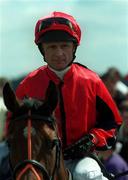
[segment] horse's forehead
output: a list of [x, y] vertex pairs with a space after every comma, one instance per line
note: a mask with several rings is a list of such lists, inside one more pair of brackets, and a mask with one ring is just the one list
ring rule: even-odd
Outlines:
[[20, 107], [19, 105], [19, 109], [17, 109], [17, 114], [18, 112], [21, 113], [27, 113], [28, 111], [32, 112], [33, 110], [35, 112], [39, 110], [40, 109], [44, 110], [43, 109], [44, 102], [39, 100], [27, 98], [24, 99], [19, 102]]
[[22, 104], [27, 107], [31, 108], [36, 106], [38, 107], [42, 105], [43, 105], [43, 101], [37, 100], [39, 99], [30, 98], [26, 98], [22, 101], [21, 105]]

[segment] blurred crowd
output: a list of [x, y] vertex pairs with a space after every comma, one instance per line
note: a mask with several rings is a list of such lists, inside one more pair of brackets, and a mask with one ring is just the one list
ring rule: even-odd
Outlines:
[[[117, 174], [121, 173], [125, 171], [128, 171], [128, 74], [127, 74], [124, 76], [122, 76], [118, 69], [113, 67], [111, 68], [109, 68], [101, 77], [101, 78], [109, 91], [115, 102], [119, 110], [122, 117], [123, 122], [118, 132], [117, 133], [117, 139], [115, 144], [112, 149], [105, 152], [101, 152], [100, 151], [99, 156], [103, 162], [106, 168], [110, 173]], [[123, 176], [119, 178], [116, 179], [121, 180], [128, 180], [128, 176]]]
[[[111, 151], [109, 150], [105, 152], [100, 152], [99, 155], [100, 158], [109, 172], [115, 174], [121, 173], [122, 172], [128, 170], [128, 73], [124, 76], [122, 76], [120, 72], [117, 68], [113, 67], [110, 67], [104, 74], [100, 75], [100, 76], [111, 95], [115, 102], [119, 110], [123, 120], [122, 126], [121, 127], [117, 133], [117, 139], [115, 144]], [[8, 152], [8, 150], [3, 150], [4, 148], [3, 147], [7, 145], [5, 144], [4, 143], [6, 138], [5, 133], [5, 122], [7, 110], [6, 109], [3, 102], [2, 92], [4, 84], [8, 81], [12, 86], [14, 90], [15, 90], [20, 81], [24, 78], [22, 77], [14, 80], [10, 80], [6, 78], [2, 77], [0, 77], [0, 167], [4, 165], [2, 161], [4, 156], [6, 157]], [[128, 176], [122, 176], [124, 177], [116, 178], [119, 180], [128, 180]]]

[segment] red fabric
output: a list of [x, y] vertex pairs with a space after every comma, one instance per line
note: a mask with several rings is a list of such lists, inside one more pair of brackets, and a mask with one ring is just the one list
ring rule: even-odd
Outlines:
[[[103, 128], [96, 128], [97, 119], [96, 104], [96, 96], [99, 96], [107, 105], [111, 110], [114, 116], [114, 120], [113, 120], [116, 125], [120, 125], [122, 121], [119, 114], [117, 109], [110, 95], [104, 85], [100, 79], [97, 74], [90, 70], [77, 64], [73, 64], [69, 70], [64, 77], [64, 83], [62, 89], [63, 98], [64, 102], [64, 106], [66, 117], [66, 127], [67, 145], [68, 145], [76, 141], [86, 134], [91, 132], [97, 138], [98, 142], [97, 147], [107, 146], [107, 139], [113, 137], [115, 132], [115, 128], [111, 123], [108, 128], [101, 129]], [[57, 86], [60, 82], [60, 80], [47, 66], [43, 66], [28, 75], [20, 84], [17, 89], [16, 93], [17, 97], [21, 99], [25, 96], [34, 97], [34, 98], [43, 99], [50, 80], [54, 81]], [[60, 117], [59, 104], [56, 109], [55, 113], [57, 120], [60, 137], [62, 137], [61, 130], [61, 121]], [[102, 124], [105, 124], [104, 119], [101, 119]], [[94, 143], [96, 142], [96, 139], [93, 139]], [[109, 114], [108, 117], [109, 120]]]

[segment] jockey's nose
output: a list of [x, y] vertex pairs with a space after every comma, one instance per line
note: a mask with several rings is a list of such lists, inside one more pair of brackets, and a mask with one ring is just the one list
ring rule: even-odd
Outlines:
[[56, 56], [63, 56], [64, 52], [62, 48], [59, 46], [56, 48]]

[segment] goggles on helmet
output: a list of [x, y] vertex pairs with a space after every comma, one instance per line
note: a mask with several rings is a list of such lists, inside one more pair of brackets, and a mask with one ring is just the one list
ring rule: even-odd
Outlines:
[[78, 45], [80, 42], [81, 32], [79, 26], [73, 22], [72, 22], [69, 20], [63, 17], [49, 17], [51, 18], [47, 18], [39, 20], [36, 25], [35, 32], [35, 43], [38, 45], [40, 43], [40, 39], [46, 32], [51, 31], [57, 30], [64, 31], [66, 32], [74, 38], [75, 38]]
[[44, 30], [48, 28], [52, 25], [54, 24], [55, 25], [60, 24], [68, 26], [68, 28], [69, 28], [74, 31], [73, 24], [67, 19], [56, 17], [58, 18], [51, 18], [43, 20], [40, 25], [38, 31], [41, 32], [39, 31]]

